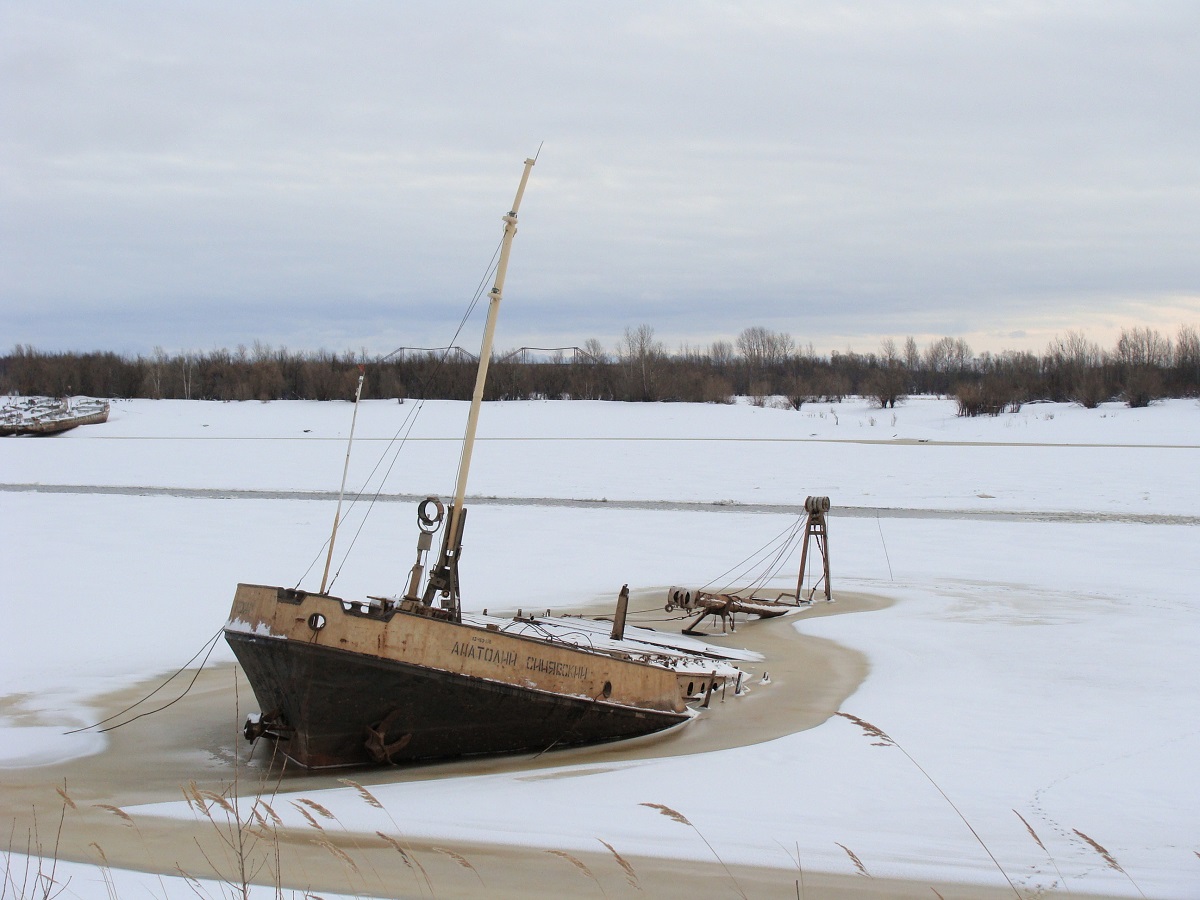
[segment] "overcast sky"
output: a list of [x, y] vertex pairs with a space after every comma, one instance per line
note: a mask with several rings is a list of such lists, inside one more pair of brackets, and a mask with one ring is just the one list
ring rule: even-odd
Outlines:
[[[368, 350], [445, 344], [493, 255], [525, 159], [545, 143], [525, 197], [501, 317], [498, 347], [576, 345], [593, 336], [611, 347], [627, 326], [649, 323], [669, 349], [726, 338], [760, 324], [818, 349], [876, 350], [882, 337], [965, 337], [975, 350], [1043, 349], [1052, 336], [1075, 328], [1108, 345], [1122, 326], [1148, 324], [1168, 332], [1200, 321], [1200, 4], [1189, 2], [544, 3], [252, 2], [53, 3], [0, 0], [0, 341], [52, 350], [201, 350], [259, 342], [296, 349]], [[475, 326], [459, 342], [478, 343]]]

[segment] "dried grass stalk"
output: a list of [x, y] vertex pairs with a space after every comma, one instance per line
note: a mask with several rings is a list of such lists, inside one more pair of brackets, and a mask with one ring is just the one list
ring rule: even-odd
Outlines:
[[236, 816], [236, 811], [232, 804], [223, 796], [215, 792], [206, 790], [199, 791], [201, 796], [210, 800], [218, 805], [230, 815]]
[[1078, 829], [1072, 829], [1074, 833], [1092, 848], [1105, 862], [1108, 867], [1124, 875], [1140, 896], [1145, 897], [1140, 887], [1128, 872], [1119, 864], [1114, 855], [1092, 838]]
[[857, 855], [849, 848], [843, 844], [836, 842], [835, 843], [844, 850], [860, 874], [867, 877], [871, 877], [865, 866]]
[[364, 801], [373, 807], [380, 809], [384, 809], [383, 804], [368, 790], [361, 784], [351, 779], [345, 778], [339, 778], [339, 782], [355, 789]]
[[187, 787], [183, 789], [185, 797], [189, 798], [189, 805], [198, 813], [208, 816], [209, 812], [208, 806], [201, 794], [200, 790], [196, 782], [192, 780]]
[[447, 856], [454, 860], [457, 864], [472, 871], [483, 885], [483, 880], [479, 873], [471, 863], [463, 855], [447, 848], [433, 847], [430, 849]]
[[1048, 852], [1044, 844], [1028, 821], [1017, 811], [1013, 809], [1014, 814], [1020, 819], [1025, 826], [1031, 837], [1044, 852]]
[[895, 747], [915, 766], [955, 812], [1005, 879], [1017, 900], [1021, 900], [1021, 894], [1012, 880], [986, 843], [963, 813], [925, 768], [894, 739], [880, 728], [855, 715], [838, 710], [835, 714], [852, 722], [862, 728], [866, 736], [874, 739], [873, 746]]
[[64, 787], [60, 788], [56, 787], [56, 791], [60, 796], [68, 807], [73, 810], [77, 810], [77, 805], [68, 794], [65, 788], [65, 781], [64, 783]]
[[413, 865], [408, 853], [398, 840], [380, 831], [375, 831], [377, 835], [391, 846], [399, 853], [404, 863], [408, 868], [412, 869]]
[[308, 798], [300, 798], [299, 802], [309, 807], [325, 818], [331, 820], [337, 819], [329, 810], [320, 804]]
[[712, 853], [730, 879], [739, 895], [746, 900], [747, 896], [738, 883], [735, 877], [711, 843], [697, 827], [681, 813], [663, 804], [644, 802], [639, 805], [657, 810], [662, 814], [681, 824], [691, 827]]
[[1017, 811], [1013, 809], [1014, 814], [1022, 821], [1031, 837], [1044, 852], [1054, 868], [1059, 880], [1059, 884], [1070, 894], [1069, 888], [1066, 887], [1066, 881], [1057, 862], [1052, 854], [1048, 850], [1029, 822]]
[[631, 864], [610, 844], [602, 839], [598, 839], [608, 850], [625, 873], [626, 878], [630, 885], [636, 889], [641, 890], [639, 881], [635, 871]]
[[1088, 835], [1077, 829], [1072, 831], [1091, 847], [1105, 862], [1108, 867], [1123, 874], [1126, 874], [1124, 870], [1113, 855], [1109, 851]]
[[326, 850], [353, 870], [357, 874], [361, 876], [361, 872], [358, 866], [347, 853], [327, 839], [323, 838], [313, 842]]
[[324, 830], [323, 826], [301, 805], [293, 801], [289, 801], [302, 815], [311, 827], [319, 831], [323, 832]]
[[264, 809], [274, 822], [276, 826], [282, 826], [283, 822], [281, 818], [273, 809], [270, 804], [260, 798], [256, 805]]
[[859, 726], [864, 732], [866, 736], [874, 738], [879, 742], [877, 745], [886, 746], [891, 746], [895, 744], [894, 740], [883, 730], [861, 718], [852, 714], [842, 711], [835, 712], [835, 714], [848, 720]]
[[587, 865], [576, 857], [564, 851], [553, 849], [549, 849], [544, 852], [566, 860], [579, 871], [591, 880], [596, 881], [595, 877]]
[[643, 802], [638, 805], [658, 810], [662, 814], [681, 824], [691, 827], [694, 827], [690, 821], [681, 813], [663, 804], [646, 802]]
[[103, 809], [117, 816], [121, 819], [128, 825], [132, 827], [135, 823], [131, 816], [123, 810], [113, 805], [107, 804], [92, 804], [93, 807]]

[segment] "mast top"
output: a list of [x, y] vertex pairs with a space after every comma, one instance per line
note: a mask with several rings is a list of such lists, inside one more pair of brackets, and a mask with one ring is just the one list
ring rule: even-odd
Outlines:
[[505, 223], [494, 283], [489, 295], [489, 305], [480, 354], [475, 387], [470, 405], [449, 521], [443, 537], [443, 544], [439, 562], [431, 574], [425, 597], [426, 604], [430, 603], [435, 592], [441, 591], [448, 601], [443, 604], [457, 618], [460, 614], [458, 595], [457, 563], [461, 547], [462, 520], [467, 482], [483, 395], [493, 343], [496, 324], [513, 239], [517, 229], [517, 215], [532, 168], [536, 161], [536, 157], [524, 160], [524, 168], [511, 209], [502, 219]]

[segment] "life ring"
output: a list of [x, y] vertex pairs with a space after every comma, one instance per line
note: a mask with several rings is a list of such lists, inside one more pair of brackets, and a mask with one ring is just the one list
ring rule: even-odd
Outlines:
[[435, 497], [429, 497], [419, 503], [417, 515], [418, 524], [422, 531], [430, 533], [437, 530], [444, 518], [445, 510], [441, 501]]

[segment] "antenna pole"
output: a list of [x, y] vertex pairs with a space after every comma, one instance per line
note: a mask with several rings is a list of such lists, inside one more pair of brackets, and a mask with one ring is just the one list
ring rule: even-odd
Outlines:
[[344, 494], [359, 402], [365, 375], [365, 365], [360, 365], [350, 432], [348, 442], [339, 496], [323, 575], [319, 593], [325, 595], [336, 536], [340, 520], [340, 515]]

